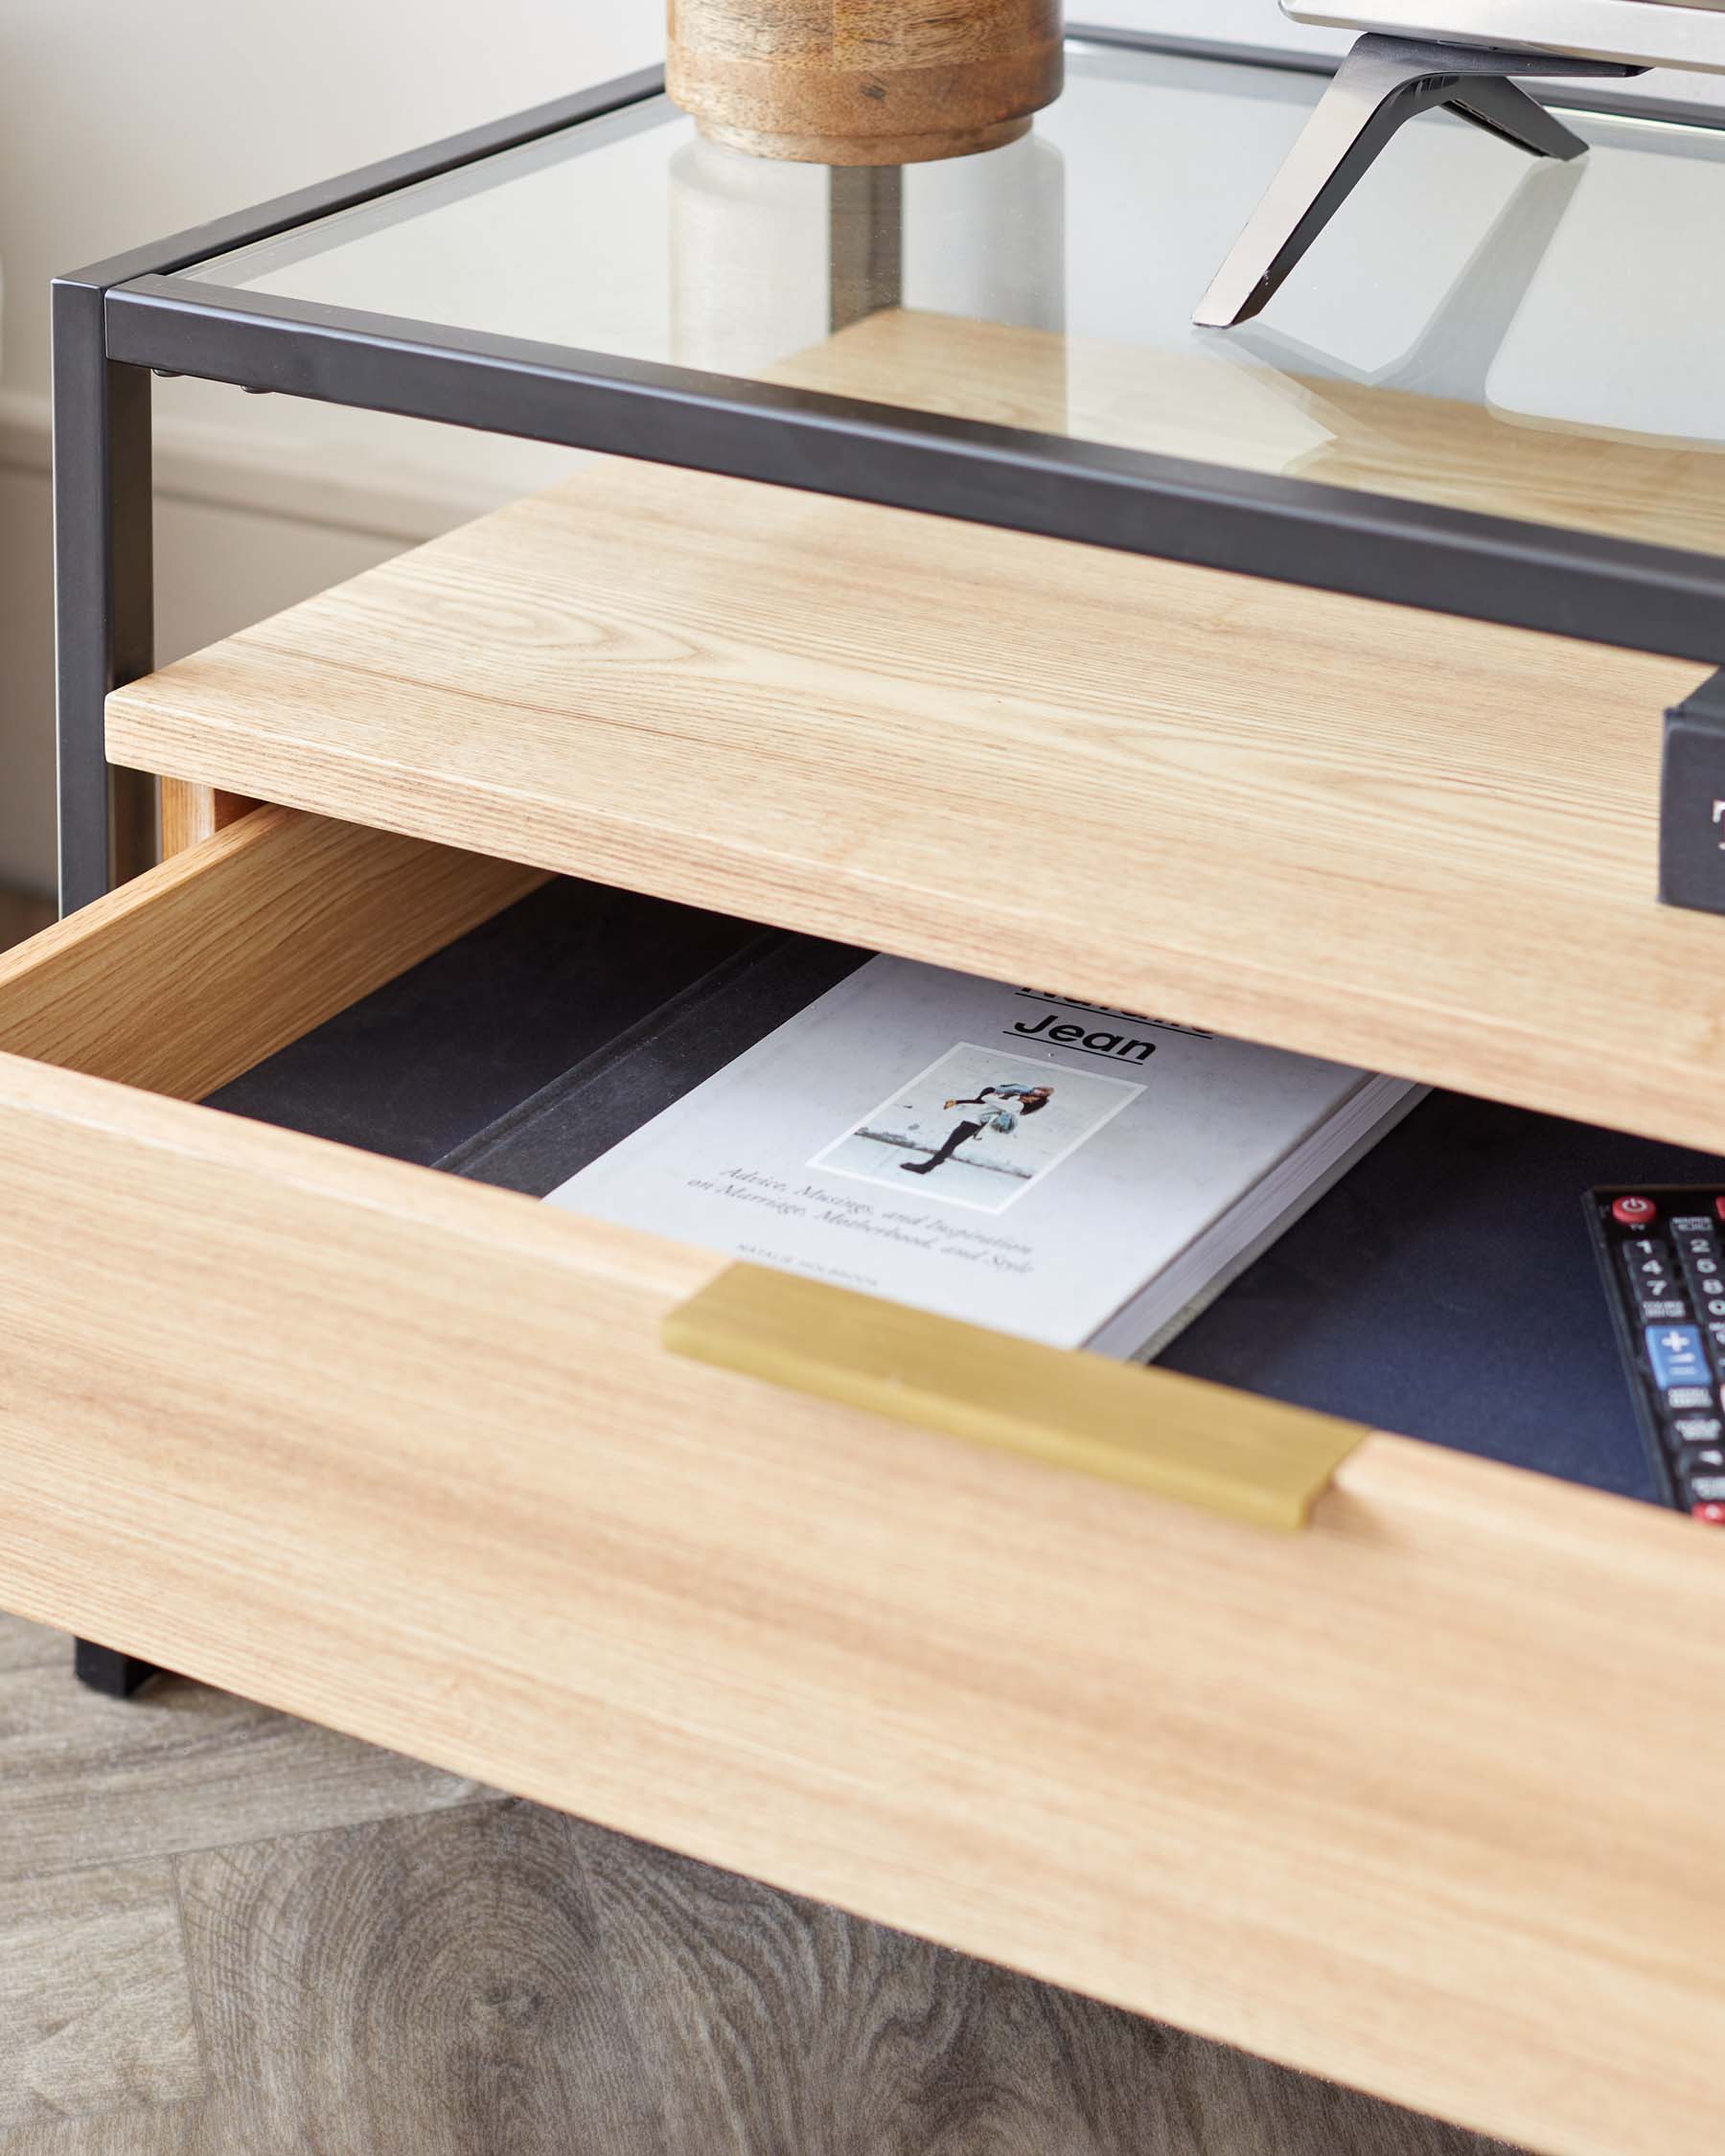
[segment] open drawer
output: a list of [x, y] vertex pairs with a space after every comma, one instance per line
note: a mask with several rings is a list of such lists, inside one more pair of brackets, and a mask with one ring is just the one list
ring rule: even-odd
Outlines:
[[[1725, 1552], [1716, 1537], [1656, 1510], [1404, 1437], [1319, 1431], [1342, 1459], [1304, 1533], [1277, 1535], [1095, 1475], [922, 1429], [668, 1352], [665, 1321], [724, 1272], [724, 1261], [540, 1207], [521, 1196], [194, 1104], [529, 891], [535, 873], [405, 838], [266, 808], [0, 961], [0, 1605], [655, 1841], [1540, 2148], [1624, 2156], [1712, 2148], [1725, 2013], [1725, 1737], [1690, 1647], [1725, 1632]], [[1217, 1432], [1310, 1438], [1313, 1416], [1214, 1393], [1202, 1406]], [[1186, 1380], [1121, 1371], [1141, 1392], [1144, 1445], [1190, 1412]]]

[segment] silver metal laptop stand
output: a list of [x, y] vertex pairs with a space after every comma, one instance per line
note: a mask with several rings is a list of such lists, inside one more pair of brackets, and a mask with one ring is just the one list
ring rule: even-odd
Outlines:
[[1232, 327], [1257, 314], [1287, 278], [1390, 142], [1410, 118], [1434, 106], [1446, 106], [1484, 130], [1534, 155], [1568, 160], [1583, 154], [1588, 146], [1519, 84], [1520, 78], [1630, 77], [1646, 71], [1638, 65], [1418, 41], [1373, 34], [1362, 36], [1346, 57], [1193, 318], [1201, 327]]

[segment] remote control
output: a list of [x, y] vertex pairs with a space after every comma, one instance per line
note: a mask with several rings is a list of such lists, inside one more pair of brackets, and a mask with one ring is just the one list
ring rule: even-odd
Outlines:
[[1669, 1502], [1707, 1524], [1725, 1526], [1725, 1187], [1649, 1187], [1597, 1189], [1588, 1194], [1587, 1208], [1637, 1408], [1657, 1480]]

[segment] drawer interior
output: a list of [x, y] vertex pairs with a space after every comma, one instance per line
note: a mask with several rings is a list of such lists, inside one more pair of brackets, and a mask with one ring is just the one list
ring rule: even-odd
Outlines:
[[[1654, 1498], [1584, 1220], [1580, 1194], [1596, 1182], [1714, 1181], [1721, 1163], [1695, 1152], [1457, 1094], [1434, 1093], [1162, 1353], [1162, 1366], [1624, 1495]], [[648, 897], [557, 879], [328, 1021], [211, 1097], [216, 1108], [540, 1197], [803, 1007], [860, 962], [863, 952]]]

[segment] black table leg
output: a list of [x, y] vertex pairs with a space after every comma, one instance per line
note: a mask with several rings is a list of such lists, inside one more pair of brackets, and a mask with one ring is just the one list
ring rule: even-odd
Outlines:
[[53, 292], [60, 893], [61, 911], [68, 914], [151, 865], [155, 856], [155, 782], [145, 773], [109, 768], [104, 746], [104, 699], [109, 692], [150, 671], [153, 661], [153, 603], [150, 375], [143, 368], [110, 362], [105, 355], [104, 294], [100, 287], [61, 278]]
[[[107, 692], [150, 670], [153, 653], [150, 377], [141, 368], [112, 363], [106, 357], [104, 289], [73, 279], [58, 281], [53, 298], [60, 887], [61, 912], [71, 912], [150, 865], [155, 853], [155, 788], [146, 774], [109, 769], [104, 742], [104, 703]], [[126, 1699], [155, 1673], [154, 1665], [80, 1639], [75, 1644], [78, 1681], [108, 1696]]]
[[82, 1639], [75, 1640], [75, 1672], [79, 1682], [106, 1696], [123, 1700], [127, 1699], [159, 1671], [157, 1665]]

